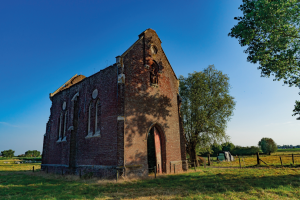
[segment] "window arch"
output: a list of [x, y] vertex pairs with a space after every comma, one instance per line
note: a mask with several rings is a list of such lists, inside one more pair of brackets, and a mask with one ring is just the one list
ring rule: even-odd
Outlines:
[[95, 135], [93, 136], [100, 136], [101, 124], [101, 108], [100, 101], [99, 98], [96, 102], [95, 109]]
[[157, 86], [158, 84], [158, 78], [159, 66], [155, 60], [153, 60], [153, 62], [151, 66], [150, 75], [150, 82], [152, 86]]
[[61, 140], [62, 126], [63, 117], [63, 113], [61, 112], [59, 119], [58, 135], [58, 139], [57, 142], [60, 142]]
[[61, 142], [66, 141], [66, 137], [67, 125], [67, 119], [68, 111], [62, 111], [59, 118], [58, 131], [58, 138], [57, 142]]
[[88, 133], [87, 137], [92, 137], [93, 135], [93, 131], [91, 129], [91, 119], [92, 105], [92, 101], [89, 105], [88, 114]]
[[67, 121], [67, 115], [68, 111], [65, 111], [64, 116], [64, 122], [63, 133], [61, 139], [62, 137], [62, 141], [66, 141], [66, 135]]

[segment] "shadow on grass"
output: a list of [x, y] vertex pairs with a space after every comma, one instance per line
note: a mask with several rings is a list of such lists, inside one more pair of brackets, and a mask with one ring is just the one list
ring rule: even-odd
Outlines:
[[[286, 191], [292, 191], [296, 188], [299, 189], [300, 183], [300, 174], [277, 174], [279, 170], [275, 168], [274, 175], [265, 175], [266, 171], [262, 169], [253, 170], [248, 173], [244, 170], [239, 170], [233, 169], [237, 172], [232, 173], [232, 170], [224, 170], [220, 171], [208, 169], [202, 171], [173, 175], [163, 176], [157, 179], [149, 178], [145, 180], [140, 180], [117, 183], [113, 181], [102, 183], [98, 180], [78, 180], [78, 177], [68, 179], [60, 176], [45, 174], [43, 172], [39, 173], [19, 172], [21, 173], [11, 172], [0, 172], [0, 199], [6, 199], [10, 198], [15, 199], [49, 199], [53, 198], [58, 199], [73, 199], [77, 198], [81, 199], [108, 198], [137, 198], [142, 197], [146, 198], [162, 196], [169, 198], [180, 197], [188, 197], [202, 194], [212, 196], [230, 192], [248, 192], [251, 190], [261, 191], [259, 190], [270, 189], [277, 195]], [[289, 195], [300, 195], [296, 192]], [[295, 198], [299, 196], [288, 196]]]

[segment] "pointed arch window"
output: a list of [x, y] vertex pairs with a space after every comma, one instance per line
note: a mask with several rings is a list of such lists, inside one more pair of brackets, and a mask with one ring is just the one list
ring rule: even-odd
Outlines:
[[59, 119], [58, 135], [58, 139], [57, 142], [60, 142], [61, 140], [62, 128], [63, 114], [64, 113], [61, 113]]
[[92, 137], [93, 136], [93, 132], [91, 128], [91, 122], [92, 118], [91, 120], [92, 112], [92, 101], [89, 106], [88, 113], [88, 133], [87, 137]]
[[58, 138], [57, 142], [61, 142], [66, 141], [66, 136], [67, 120], [67, 111], [62, 111], [59, 118], [58, 134]]
[[86, 138], [99, 137], [100, 137], [101, 125], [101, 106], [100, 99], [95, 99], [98, 101], [92, 100], [90, 104], [89, 103], [88, 114], [88, 125], [87, 130], [88, 128], [88, 133], [86, 137]]
[[67, 120], [67, 115], [68, 111], [65, 111], [64, 118], [64, 126], [63, 130], [62, 141], [66, 141], [66, 134]]
[[95, 135], [93, 136], [100, 136], [100, 132], [101, 128], [100, 123], [101, 125], [101, 109], [100, 100], [98, 99], [96, 103], [95, 110]]

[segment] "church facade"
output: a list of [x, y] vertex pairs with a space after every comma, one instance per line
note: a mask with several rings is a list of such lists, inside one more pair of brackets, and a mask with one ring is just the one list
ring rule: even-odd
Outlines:
[[116, 63], [88, 77], [81, 75], [76, 75], [54, 92], [50, 94], [52, 104], [44, 138], [42, 160], [42, 169], [54, 173], [68, 173], [73, 174], [93, 172], [96, 176], [106, 177], [113, 176], [118, 168], [125, 175], [147, 175], [155, 166], [158, 173], [172, 173], [186, 169], [186, 161], [185, 142], [180, 114], [180, 100], [178, 88], [179, 82], [161, 46], [161, 41], [153, 29], [148, 29], [139, 35], [139, 39], [120, 56], [116, 56]]

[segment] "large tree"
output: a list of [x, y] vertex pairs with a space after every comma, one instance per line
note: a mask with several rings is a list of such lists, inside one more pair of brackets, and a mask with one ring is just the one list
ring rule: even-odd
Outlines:
[[225, 151], [231, 151], [229, 152], [233, 151], [234, 147], [235, 149], [235, 145], [233, 143], [229, 142], [226, 142], [222, 144], [222, 150]]
[[11, 149], [7, 150], [5, 150], [1, 152], [1, 153], [3, 157], [12, 158], [14, 155], [15, 151]]
[[39, 157], [40, 155], [40, 151], [34, 150], [29, 150], [25, 152], [25, 157]]
[[[300, 0], [243, 0], [243, 2], [239, 8], [243, 13], [243, 17], [236, 17], [233, 19], [238, 20], [238, 24], [233, 27], [228, 35], [237, 38], [241, 46], [248, 46], [245, 51], [248, 55], [247, 60], [252, 63], [259, 63], [258, 69], [260, 69], [262, 77], [267, 77], [274, 76], [274, 80], [282, 80], [290, 86], [300, 86], [300, 5]], [[295, 115], [300, 113], [300, 102], [296, 102], [296, 106], [294, 111]]]
[[220, 71], [216, 70], [214, 66], [210, 65], [201, 72], [196, 72], [189, 74], [187, 78], [180, 76], [180, 95], [182, 99], [181, 112], [187, 145], [187, 152], [189, 155], [191, 160], [197, 160], [196, 153], [198, 149], [209, 147], [213, 144], [222, 142], [226, 137], [225, 128], [226, 130], [226, 125], [233, 113], [235, 102], [233, 97], [229, 95], [230, 84], [229, 83], [229, 77]]
[[272, 153], [276, 152], [277, 150], [277, 144], [272, 140], [274, 139], [268, 138], [263, 138], [259, 141], [258, 145], [261, 149], [263, 152], [264, 153], [268, 153], [270, 155]]

